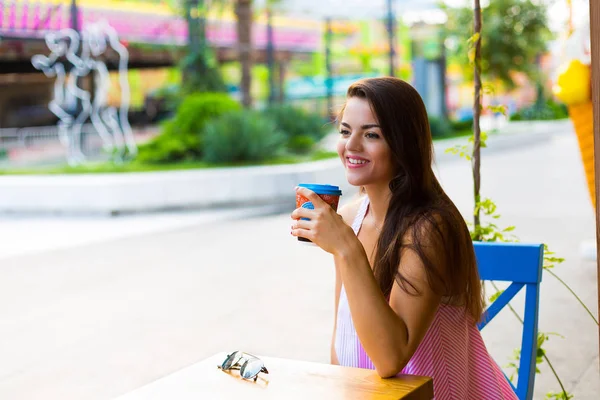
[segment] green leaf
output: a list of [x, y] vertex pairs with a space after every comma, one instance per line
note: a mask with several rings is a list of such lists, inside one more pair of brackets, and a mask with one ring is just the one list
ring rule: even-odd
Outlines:
[[495, 293], [491, 296], [489, 297], [489, 301], [490, 303], [495, 301], [504, 291], [502, 290]]
[[467, 54], [468, 56], [469, 62], [471, 65], [474, 64], [475, 59], [476, 49], [474, 48], [470, 48], [472, 49], [469, 49]]
[[515, 376], [518, 376], [519, 369], [520, 353], [520, 349], [514, 349], [512, 355], [509, 359], [509, 363], [505, 367], [512, 369], [509, 379], [514, 383]]
[[487, 147], [487, 142], [488, 136], [487, 132], [483, 131], [481, 132], [480, 133], [480, 147], [485, 148]]
[[475, 33], [470, 37], [468, 38], [467, 43], [472, 46], [473, 45], [475, 45], [477, 41], [478, 41], [480, 37], [480, 33]]
[[496, 93], [496, 89], [494, 85], [489, 83], [483, 83], [482, 86], [482, 90], [484, 94], [492, 95]]
[[506, 116], [507, 114], [507, 106], [505, 105], [490, 105], [486, 107], [492, 112], [495, 113], [500, 113]]
[[568, 394], [570, 393], [564, 392], [556, 393], [551, 391], [547, 393], [545, 399], [548, 400], [569, 400], [575, 397], [573, 396], [575, 395]]

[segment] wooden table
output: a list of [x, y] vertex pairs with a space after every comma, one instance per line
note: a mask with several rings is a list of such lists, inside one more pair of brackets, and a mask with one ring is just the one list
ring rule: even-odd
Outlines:
[[153, 400], [157, 399], [198, 400], [237, 400], [272, 399], [347, 400], [360, 399], [381, 400], [388, 399], [431, 400], [433, 396], [433, 384], [430, 378], [407, 375], [388, 379], [381, 379], [375, 371], [294, 360], [259, 356], [270, 374], [260, 374], [257, 382], [242, 379], [239, 375], [239, 371], [223, 371], [217, 368], [226, 357], [227, 353], [219, 353], [207, 359], [124, 395], [117, 400]]

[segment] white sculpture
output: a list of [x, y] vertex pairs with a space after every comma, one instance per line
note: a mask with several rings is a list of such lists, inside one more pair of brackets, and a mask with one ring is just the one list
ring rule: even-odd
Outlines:
[[[49, 56], [39, 55], [32, 56], [32, 63], [35, 68], [41, 70], [49, 77], [56, 77], [54, 88], [54, 98], [49, 104], [49, 108], [59, 119], [58, 125], [61, 142], [67, 147], [67, 160], [70, 165], [77, 165], [86, 160], [81, 145], [81, 136], [83, 124], [90, 120], [94, 128], [102, 140], [104, 149], [112, 154], [114, 161], [122, 162], [125, 157], [133, 157], [137, 152], [137, 148], [128, 118], [130, 95], [127, 73], [128, 51], [119, 41], [116, 31], [104, 21], [91, 24], [87, 24], [80, 36], [76, 31], [69, 29], [48, 33], [45, 38], [47, 46], [51, 52]], [[109, 70], [101, 59], [110, 46], [118, 56], [119, 83], [121, 91], [121, 100], [119, 110], [108, 105], [108, 95], [110, 88]], [[94, 81], [93, 99], [89, 92], [78, 86], [79, 79], [93, 73]], [[80, 108], [74, 108], [78, 101], [82, 104]], [[81, 42], [81, 56], [77, 55]], [[69, 65], [62, 64], [66, 60]]]
[[[81, 127], [87, 116], [85, 112], [89, 112], [89, 94], [77, 87], [77, 78], [82, 75], [82, 64], [76, 53], [79, 47], [79, 38], [76, 32], [68, 28], [57, 33], [52, 32], [47, 34], [45, 38], [46, 43], [51, 52], [50, 56], [37, 55], [31, 58], [34, 68], [42, 70], [47, 77], [56, 77], [54, 88], [54, 98], [49, 104], [49, 108], [59, 119], [58, 125], [60, 141], [67, 147], [67, 159], [71, 165], [81, 163], [85, 158], [81, 150]], [[77, 115], [77, 100], [81, 101], [83, 111]], [[71, 68], [66, 68], [62, 61], [66, 59], [71, 64]]]

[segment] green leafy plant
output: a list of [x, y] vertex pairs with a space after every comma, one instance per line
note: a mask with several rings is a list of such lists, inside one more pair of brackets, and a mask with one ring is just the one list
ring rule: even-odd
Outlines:
[[451, 121], [449, 122], [451, 127], [453, 131], [458, 132], [458, 131], [471, 130], [472, 132], [473, 126], [473, 122], [472, 118], [467, 120], [457, 121]]
[[433, 138], [441, 138], [451, 136], [453, 132], [453, 128], [449, 121], [445, 118], [436, 117], [430, 116], [429, 118], [429, 122], [431, 133]]
[[537, 57], [546, 51], [548, 42], [553, 36], [548, 26], [547, 15], [547, 2], [527, 0], [495, 0], [487, 2], [480, 9], [486, 29], [478, 37], [464, 27], [474, 26], [474, 14], [471, 2], [464, 1], [464, 6], [456, 8], [450, 7], [444, 7], [448, 16], [448, 21], [444, 27], [449, 46], [449, 56], [450, 62], [456, 62], [461, 66], [463, 71], [472, 71], [472, 64], [475, 57], [475, 49], [472, 45], [481, 38], [480, 72], [487, 81], [499, 81], [508, 88], [516, 86], [512, 72], [516, 71], [525, 73], [529, 78], [536, 78], [539, 73]]
[[211, 163], [222, 164], [229, 164], [253, 162], [260, 162], [276, 158], [283, 150], [287, 138], [277, 128], [275, 123], [258, 112], [245, 110], [225, 114], [209, 122], [205, 127], [204, 142], [204, 160]]
[[182, 99], [180, 86], [177, 84], [169, 84], [149, 92], [146, 97], [144, 102], [144, 106], [149, 122], [154, 122], [163, 120], [172, 116], [172, 115], [178, 107]]
[[[287, 105], [276, 105], [266, 109], [265, 114], [274, 121], [278, 129], [286, 136], [288, 145], [288, 150], [292, 152], [298, 152], [302, 153], [310, 150], [313, 146], [309, 146], [309, 138], [312, 139], [313, 144], [318, 143], [328, 132], [329, 125], [318, 115], [304, 110], [304, 109]], [[304, 137], [304, 139], [296, 139], [299, 137]]]
[[554, 120], [568, 118], [569, 114], [565, 105], [551, 100], [547, 100], [540, 105], [536, 104], [523, 108], [519, 110], [510, 116], [510, 120], [515, 121], [545, 120]]
[[184, 80], [182, 87], [183, 93], [208, 92], [227, 92], [227, 87], [216, 62], [215, 58], [210, 49], [206, 47], [196, 53], [189, 53], [181, 60], [181, 68], [185, 71]]
[[306, 154], [310, 152], [314, 148], [315, 144], [315, 140], [312, 136], [308, 135], [301, 135], [297, 136], [294, 136], [289, 139], [287, 144], [288, 149], [294, 153], [301, 154]]
[[166, 121], [163, 125], [161, 134], [149, 142], [141, 146], [136, 161], [144, 163], [166, 163], [197, 160], [202, 159], [203, 149], [203, 138], [204, 126], [210, 119], [231, 111], [241, 109], [240, 105], [236, 101], [226, 94], [220, 93], [195, 93], [185, 97], [179, 106], [173, 119]]

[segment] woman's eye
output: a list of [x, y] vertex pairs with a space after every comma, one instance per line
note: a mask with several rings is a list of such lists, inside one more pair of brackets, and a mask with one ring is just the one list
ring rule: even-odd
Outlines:
[[340, 130], [340, 134], [343, 135], [349, 135], [350, 133], [350, 131], [343, 129], [344, 130]]
[[366, 137], [369, 138], [376, 139], [380, 137], [379, 135], [375, 133], [370, 132], [366, 134]]

